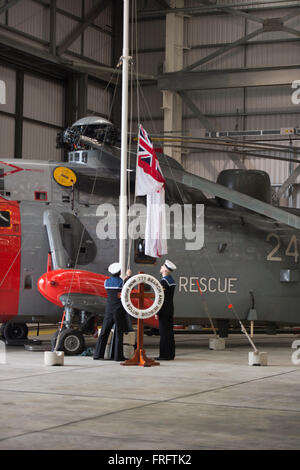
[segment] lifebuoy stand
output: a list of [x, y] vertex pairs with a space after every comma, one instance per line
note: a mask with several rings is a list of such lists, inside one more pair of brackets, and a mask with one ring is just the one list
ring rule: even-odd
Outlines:
[[[146, 367], [157, 366], [161, 364], [152, 359], [148, 358], [145, 351], [143, 346], [144, 334], [144, 324], [142, 319], [137, 319], [137, 347], [132, 358], [120, 364], [126, 366], [134, 366], [134, 365]], [[151, 293], [145, 293], [144, 284], [140, 283], [138, 287], [138, 293], [131, 293], [131, 298], [135, 298], [138, 299], [138, 308], [142, 310], [144, 307], [144, 300], [147, 298], [153, 298], [155, 294]], [[142, 272], [138, 274], [143, 274]]]

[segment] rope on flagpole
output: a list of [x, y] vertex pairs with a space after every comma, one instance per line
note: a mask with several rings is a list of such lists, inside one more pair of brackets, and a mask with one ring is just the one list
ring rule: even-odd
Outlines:
[[[136, 51], [135, 58], [137, 65], [137, 71], [134, 67], [133, 60], [131, 61], [130, 88], [131, 93], [130, 112], [130, 125], [129, 136], [130, 136], [128, 153], [129, 155], [129, 162], [128, 169], [131, 170], [131, 151], [132, 145], [131, 138], [132, 134], [133, 114], [133, 90], [134, 74], [136, 81], [136, 92], [137, 106], [138, 130], [140, 126], [140, 114], [139, 91], [138, 61], [138, 52], [137, 11], [137, 4], [136, 0], [132, 0], [132, 20], [133, 18], [131, 29], [131, 48], [133, 51], [134, 39], [135, 35], [135, 49]], [[131, 230], [129, 234], [128, 251], [127, 265], [127, 269], [130, 269], [131, 265], [131, 258], [133, 238], [133, 226], [131, 226]], [[130, 182], [131, 171], [128, 171], [128, 194], [129, 208], [131, 204], [131, 180]], [[138, 143], [137, 139], [137, 147], [135, 155], [137, 162]], [[134, 193], [133, 204], [137, 203], [136, 202], [136, 196]], [[139, 130], [138, 133], [139, 136]]]

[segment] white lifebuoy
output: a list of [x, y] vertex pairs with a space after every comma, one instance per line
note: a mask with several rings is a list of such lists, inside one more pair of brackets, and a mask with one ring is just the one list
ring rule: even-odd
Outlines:
[[[164, 291], [162, 286], [158, 280], [154, 277], [150, 275], [146, 274], [137, 274], [127, 280], [123, 287], [121, 295], [121, 301], [123, 306], [127, 313], [134, 317], [138, 319], [145, 319], [149, 318], [158, 313], [162, 306], [164, 301]], [[134, 288], [141, 283], [147, 284], [153, 289], [155, 296], [154, 301], [152, 305], [146, 309], [139, 309], [133, 305], [131, 298], [131, 293]]]

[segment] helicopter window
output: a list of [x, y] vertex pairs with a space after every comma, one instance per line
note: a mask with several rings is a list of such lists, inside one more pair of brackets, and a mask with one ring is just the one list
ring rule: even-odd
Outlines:
[[36, 191], [35, 194], [35, 200], [46, 201], [47, 201], [47, 192], [40, 192]]
[[10, 227], [11, 223], [10, 216], [10, 212], [6, 211], [0, 211], [0, 227]]
[[83, 152], [82, 155], [82, 163], [83, 163], [87, 164], [88, 158], [88, 156], [87, 152]]
[[151, 257], [145, 254], [145, 240], [144, 240], [140, 238], [136, 240], [135, 241], [134, 260], [136, 264], [155, 264], [156, 260], [156, 258]]
[[27, 275], [25, 276], [24, 285], [24, 289], [32, 289], [32, 277], [31, 275]]
[[73, 153], [69, 153], [69, 161], [72, 162], [73, 160]]
[[75, 160], [76, 162], [80, 161], [80, 154], [79, 153], [75, 153]]

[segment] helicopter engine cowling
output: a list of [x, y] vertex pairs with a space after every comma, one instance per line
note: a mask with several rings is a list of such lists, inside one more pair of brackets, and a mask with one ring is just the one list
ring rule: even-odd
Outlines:
[[[269, 204], [271, 204], [271, 185], [269, 176], [266, 172], [257, 170], [231, 169], [229, 170], [223, 170], [218, 176], [217, 183], [232, 189]], [[221, 206], [228, 209], [232, 209], [239, 208], [239, 206], [229, 201], [217, 197], [216, 198]]]

